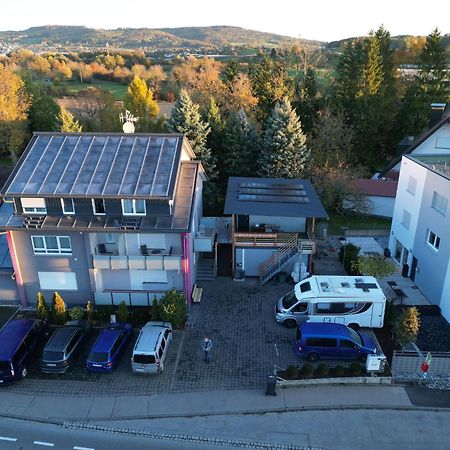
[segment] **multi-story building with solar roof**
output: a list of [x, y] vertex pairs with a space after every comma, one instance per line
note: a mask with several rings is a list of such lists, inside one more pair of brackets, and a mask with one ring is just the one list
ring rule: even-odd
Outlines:
[[180, 134], [109, 134], [87, 133], [35, 133], [0, 194], [5, 200], [0, 209], [0, 230], [6, 233], [21, 304], [35, 303], [37, 292], [42, 291], [48, 298], [57, 290], [69, 304], [85, 304], [91, 298], [98, 304], [119, 304], [122, 300], [131, 305], [150, 305], [155, 295], [161, 296], [171, 288], [183, 289], [190, 296], [196, 273], [196, 258], [193, 245], [202, 210], [202, 185], [205, 178], [201, 163], [197, 161], [188, 141]]

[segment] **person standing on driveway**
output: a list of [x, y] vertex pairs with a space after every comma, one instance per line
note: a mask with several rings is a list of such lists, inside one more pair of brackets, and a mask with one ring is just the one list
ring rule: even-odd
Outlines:
[[202, 342], [201, 346], [203, 351], [204, 351], [204, 361], [207, 363], [209, 363], [211, 359], [211, 351], [213, 344], [212, 346], [212, 341], [207, 337], [205, 337]]

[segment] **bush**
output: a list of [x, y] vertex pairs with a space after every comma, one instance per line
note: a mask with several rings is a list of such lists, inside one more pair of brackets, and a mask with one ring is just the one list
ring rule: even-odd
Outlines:
[[314, 372], [315, 376], [319, 377], [323, 377], [329, 374], [329, 369], [328, 365], [324, 363], [320, 363]]
[[83, 319], [84, 315], [84, 313], [83, 308], [79, 306], [74, 306], [76, 307], [72, 307], [69, 311], [69, 316], [71, 320], [79, 320]]
[[158, 321], [160, 320], [159, 305], [156, 295], [155, 294], [153, 301], [151, 311], [151, 317], [153, 321]]
[[349, 368], [350, 375], [357, 376], [361, 375], [362, 371], [362, 365], [357, 362], [352, 362]]
[[293, 380], [298, 378], [299, 372], [297, 367], [292, 365], [291, 365], [286, 369], [285, 374], [286, 378], [290, 380]]
[[115, 307], [111, 305], [105, 305], [103, 306], [98, 306], [95, 310], [93, 316], [94, 320], [96, 320], [100, 322], [105, 322], [109, 323], [111, 314], [115, 314]]
[[337, 366], [335, 367], [334, 368], [334, 374], [336, 377], [340, 377], [344, 376], [345, 372], [345, 368], [342, 366]]
[[420, 328], [420, 314], [416, 307], [408, 307], [403, 310], [398, 317], [395, 323], [394, 328], [394, 338], [396, 342], [401, 345], [407, 344], [411, 342], [415, 342]]
[[67, 320], [67, 308], [65, 303], [61, 297], [58, 292], [54, 292], [52, 300], [52, 304], [50, 312], [51, 321], [56, 324], [64, 324]]
[[116, 312], [117, 320], [119, 322], [127, 322], [129, 317], [129, 312], [127, 306], [123, 300], [119, 305], [119, 306]]
[[44, 320], [48, 320], [50, 315], [50, 310], [48, 305], [42, 293], [38, 291], [37, 298], [36, 310], [38, 318]]
[[158, 309], [162, 320], [170, 322], [174, 328], [180, 328], [184, 326], [188, 318], [188, 310], [184, 294], [183, 292], [173, 289], [168, 291], [161, 301]]
[[[349, 243], [344, 245], [340, 248], [339, 255], [340, 260], [343, 264], [346, 271], [348, 275], [357, 275], [360, 273], [354, 269], [354, 265], [355, 265], [357, 261], [360, 248], [353, 244]], [[345, 255], [345, 261], [343, 260]]]
[[300, 370], [300, 373], [303, 377], [308, 378], [312, 376], [314, 369], [313, 365], [309, 363], [305, 363]]
[[128, 321], [134, 326], [140, 326], [145, 324], [151, 319], [150, 312], [150, 308], [146, 307], [136, 307], [131, 309]]
[[86, 312], [88, 321], [92, 321], [94, 317], [94, 309], [91, 301], [89, 300], [87, 303], [86, 308]]

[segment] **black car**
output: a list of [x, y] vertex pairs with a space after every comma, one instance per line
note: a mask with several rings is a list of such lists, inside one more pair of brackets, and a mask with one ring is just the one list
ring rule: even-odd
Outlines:
[[45, 373], [59, 374], [64, 373], [71, 367], [78, 354], [82, 348], [82, 345], [86, 338], [90, 327], [88, 322], [84, 321], [72, 321], [66, 323], [63, 327], [56, 329], [44, 348], [40, 364], [41, 371]]

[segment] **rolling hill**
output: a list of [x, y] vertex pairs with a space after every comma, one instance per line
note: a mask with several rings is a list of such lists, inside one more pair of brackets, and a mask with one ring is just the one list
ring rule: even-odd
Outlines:
[[[202, 49], [218, 50], [232, 46], [244, 46], [248, 47], [273, 46], [306, 41], [294, 38], [236, 27], [224, 26], [169, 28], [158, 29], [142, 28], [121, 28], [112, 30], [96, 29], [79, 26], [40, 26], [21, 31], [0, 31], [0, 44], [16, 47], [47, 50], [51, 49], [60, 50], [65, 49], [70, 50], [82, 48], [97, 49], [108, 47], [124, 49], [140, 49], [148, 51], [162, 50], [169, 51], [177, 49], [189, 50]], [[307, 41], [319, 45], [318, 41]]]

